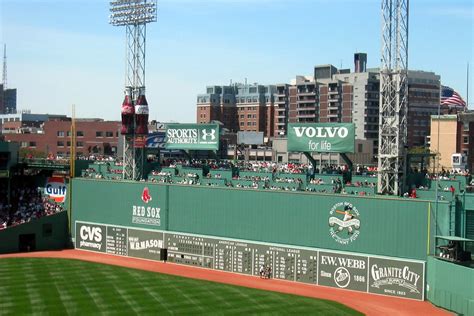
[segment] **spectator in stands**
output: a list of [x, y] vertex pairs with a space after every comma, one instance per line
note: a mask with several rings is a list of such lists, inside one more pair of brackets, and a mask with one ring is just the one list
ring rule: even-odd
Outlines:
[[455, 191], [455, 189], [453, 185], [450, 185], [449, 190], [452, 194], [454, 197]]

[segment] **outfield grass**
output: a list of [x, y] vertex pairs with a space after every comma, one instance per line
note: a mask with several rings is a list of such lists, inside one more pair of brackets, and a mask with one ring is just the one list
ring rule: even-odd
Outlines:
[[293, 314], [306, 315], [311, 314], [334, 315], [359, 315], [359, 313], [341, 304], [334, 302], [222, 284], [126, 268], [67, 259], [21, 258], [0, 259], [0, 314], [55, 314], [59, 315], [74, 314], [90, 315], [95, 314], [168, 314], [184, 314], [188, 315], [205, 314], [232, 314], [236, 315], [255, 314]]

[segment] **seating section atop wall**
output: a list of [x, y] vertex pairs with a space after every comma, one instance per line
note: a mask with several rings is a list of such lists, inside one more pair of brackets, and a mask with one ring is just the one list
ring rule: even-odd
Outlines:
[[[313, 173], [312, 169], [302, 164], [287, 164], [267, 163], [261, 164], [249, 162], [239, 162], [235, 165], [229, 161], [206, 163], [199, 162], [188, 165], [180, 163], [175, 163], [152, 170], [148, 175], [147, 181], [183, 185], [199, 185], [262, 190], [301, 191], [323, 193], [337, 193], [351, 195], [372, 196], [377, 194], [377, 181], [376, 172], [366, 173], [357, 172], [350, 179], [342, 175], [342, 170], [336, 169], [325, 170], [321, 173]], [[454, 175], [434, 180], [420, 174], [409, 174], [409, 179], [419, 179], [412, 183], [423, 183], [423, 185], [417, 185], [415, 194], [411, 194], [414, 186], [406, 193], [406, 197], [413, 197], [430, 200], [436, 200], [436, 186], [438, 186], [438, 199], [451, 202], [455, 199], [457, 194], [464, 192], [469, 181], [466, 176]], [[86, 169], [82, 170], [82, 176], [99, 179], [112, 180], [122, 180], [123, 165], [112, 162], [94, 162]]]

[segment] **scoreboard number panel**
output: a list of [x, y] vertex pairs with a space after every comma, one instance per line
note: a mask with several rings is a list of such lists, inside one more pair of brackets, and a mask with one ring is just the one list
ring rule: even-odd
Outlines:
[[193, 235], [182, 233], [121, 227], [110, 225], [92, 223], [76, 222], [75, 242], [76, 248], [92, 251], [160, 261], [160, 249], [168, 249], [168, 261], [175, 263], [249, 275], [259, 276], [261, 267], [270, 267], [272, 278], [391, 296], [424, 300], [425, 268], [424, 262], [366, 255], [286, 246], [255, 242], [242, 241], [223, 238]]

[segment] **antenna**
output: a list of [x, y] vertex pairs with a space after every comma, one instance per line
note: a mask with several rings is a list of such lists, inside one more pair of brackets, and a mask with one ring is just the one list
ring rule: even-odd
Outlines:
[[3, 72], [2, 77], [3, 89], [6, 90], [7, 88], [7, 65], [6, 48], [6, 44], [4, 44], [4, 49], [3, 66]]

